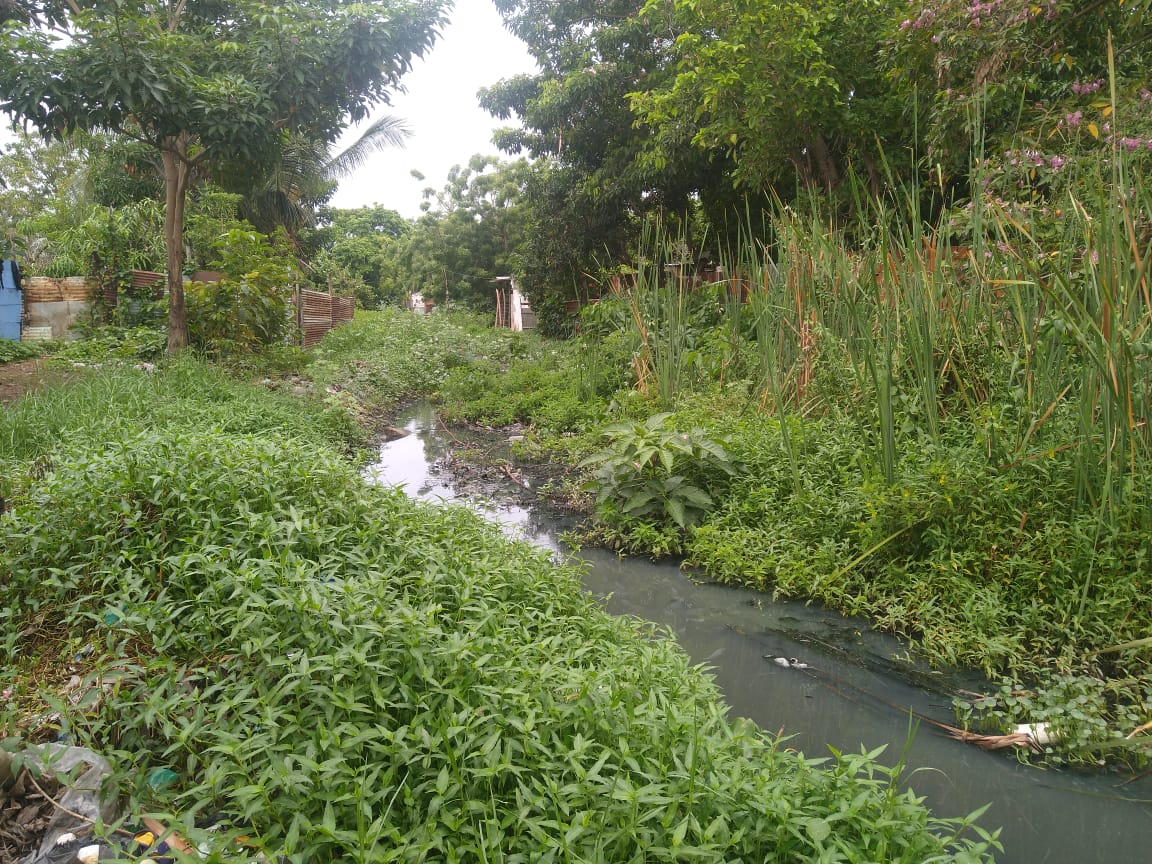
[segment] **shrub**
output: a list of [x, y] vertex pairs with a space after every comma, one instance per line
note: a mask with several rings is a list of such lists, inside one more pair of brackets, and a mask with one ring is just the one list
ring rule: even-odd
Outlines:
[[38, 343], [17, 342], [8, 340], [0, 340], [0, 365], [17, 361], [35, 358], [44, 353], [44, 347]]
[[189, 283], [185, 292], [190, 338], [193, 346], [213, 356], [232, 355], [282, 343], [291, 332], [291, 300], [298, 273], [283, 233], [272, 239], [253, 231], [232, 229], [216, 244], [220, 258], [214, 263], [224, 274], [224, 278], [214, 283]]
[[617, 423], [603, 428], [608, 447], [585, 459], [582, 464], [597, 466], [589, 485], [600, 508], [610, 505], [627, 517], [661, 524], [671, 522], [683, 530], [696, 525], [714, 505], [714, 496], [726, 489], [729, 478], [736, 473], [722, 442], [701, 429], [681, 433], [671, 422], [672, 414], [655, 414], [642, 422]]

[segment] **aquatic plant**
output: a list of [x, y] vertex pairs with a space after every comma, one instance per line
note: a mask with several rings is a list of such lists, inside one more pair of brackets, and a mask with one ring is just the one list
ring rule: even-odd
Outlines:
[[[1004, 733], [1025, 730], [1036, 739], [1046, 760], [1056, 764], [1096, 765], [1103, 761], [1123, 763], [1136, 770], [1144, 769], [1152, 759], [1152, 738], [1148, 718], [1152, 710], [1152, 683], [1135, 679], [1111, 682], [1088, 676], [1045, 673], [1032, 683], [1006, 679], [990, 697], [955, 699], [958, 719], [966, 729], [987, 730]], [[1030, 758], [1033, 751], [1019, 750], [1020, 758]]]

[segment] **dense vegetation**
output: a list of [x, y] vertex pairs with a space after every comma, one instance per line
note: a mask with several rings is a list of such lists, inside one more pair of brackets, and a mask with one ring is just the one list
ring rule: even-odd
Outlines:
[[[709, 679], [666, 637], [637, 622], [610, 617], [580, 591], [574, 574], [509, 541], [468, 511], [414, 504], [397, 491], [368, 486], [333, 447], [357, 441], [346, 407], [293, 397], [187, 360], [146, 371], [112, 363], [81, 382], [29, 398], [4, 415], [0, 440], [7, 511], [0, 519], [3, 703], [0, 724], [8, 733], [28, 728], [34, 712], [55, 705], [63, 733], [110, 755], [133, 810], [170, 811], [184, 833], [213, 847], [213, 860], [235, 860], [233, 838], [244, 835], [247, 849], [298, 861], [517, 860], [680, 860], [686, 853], [705, 860], [979, 860], [988, 844], [960, 839], [964, 826], [932, 818], [872, 754], [813, 761], [787, 750], [752, 726], [730, 722]], [[475, 325], [405, 327], [366, 321], [319, 354], [317, 375], [335, 393], [375, 394], [376, 405], [428, 383], [410, 357], [422, 351], [442, 368], [448, 352], [464, 348]], [[52, 697], [60, 659], [76, 655], [88, 682], [116, 682], [102, 696], [72, 705]], [[350, 381], [340, 374], [355, 339], [372, 342]], [[175, 770], [179, 783], [157, 792], [147, 781], [157, 766]], [[483, 348], [492, 361], [519, 341], [508, 338]], [[195, 825], [205, 817], [226, 827], [209, 835]]]
[[[565, 462], [570, 479], [551, 491], [588, 510], [583, 536], [635, 554], [678, 555], [712, 577], [857, 613], [906, 638], [938, 665], [965, 664], [1006, 678], [996, 698], [961, 708], [965, 719], [1001, 728], [1049, 721], [1060, 759], [1146, 763], [1152, 710], [1152, 96], [1146, 86], [1149, 0], [494, 0], [509, 27], [538, 60], [537, 73], [494, 84], [479, 95], [492, 114], [520, 123], [496, 136], [511, 162], [478, 154], [425, 192], [425, 215], [406, 221], [387, 208], [329, 208], [335, 177], [369, 148], [401, 142], [402, 127], [384, 121], [351, 153], [330, 152], [335, 134], [396, 86], [400, 74], [431, 43], [445, 3], [178, 3], [157, 30], [152, 5], [17, 3], [0, 53], [0, 105], [56, 141], [19, 140], [0, 157], [8, 195], [44, 203], [1, 209], [8, 252], [28, 261], [30, 273], [87, 274], [120, 297], [80, 327], [88, 341], [57, 350], [63, 362], [159, 361], [165, 321], [183, 321], [181, 270], [218, 269], [224, 278], [188, 286], [185, 324], [169, 326], [168, 349], [190, 343], [200, 357], [132, 368], [116, 364], [9, 408], [0, 423], [5, 683], [17, 692], [4, 723], [23, 724], [44, 698], [28, 687], [33, 671], [88, 645], [92, 673], [119, 682], [95, 709], [62, 708], [68, 733], [113, 754], [135, 802], [196, 815], [218, 810], [259, 845], [297, 860], [923, 859], [980, 855], [931, 818], [870, 757], [836, 758], [829, 773], [728, 721], [709, 682], [658, 635], [611, 619], [579, 596], [572, 575], [497, 537], [464, 513], [438, 512], [364, 486], [342, 457], [406, 394], [435, 391], [449, 417], [533, 425], [526, 454]], [[401, 302], [410, 291], [441, 305], [488, 309], [492, 278], [514, 273], [530, 295], [547, 337], [498, 333], [449, 312], [363, 315], [309, 356], [294, 348], [287, 300], [298, 283], [355, 294], [363, 308]], [[301, 107], [284, 71], [281, 42], [308, 54], [315, 69]], [[128, 270], [169, 269], [163, 300], [129, 291]], [[158, 33], [132, 46], [139, 63], [116, 63], [115, 24]], [[328, 36], [307, 21], [351, 26], [355, 51], [332, 56]], [[155, 803], [147, 771], [168, 764], [184, 779]], [[76, 55], [107, 92], [83, 77], [54, 75], [56, 64]], [[391, 56], [363, 80], [343, 63]], [[254, 64], [277, 80], [237, 78], [231, 63]], [[45, 28], [92, 37], [52, 48]]]
[[[684, 217], [693, 256], [713, 260], [762, 206], [776, 199], [805, 209], [813, 201], [829, 222], [867, 214], [857, 191], [872, 199], [908, 186], [918, 207], [903, 217], [936, 226], [954, 220], [968, 230], [971, 205], [996, 200], [1016, 208], [1024, 221], [1068, 209], [1063, 195], [1071, 188], [1083, 202], [1100, 199], [1077, 166], [1106, 163], [1116, 148], [1147, 160], [1152, 129], [1146, 78], [1148, 0], [1102, 0], [1095, 2], [1011, 0], [820, 0], [813, 2], [682, 0], [495, 0], [510, 29], [523, 40], [538, 62], [539, 72], [498, 83], [482, 93], [482, 103], [498, 116], [520, 121], [496, 138], [502, 149], [537, 157], [522, 200], [531, 229], [525, 238], [520, 269], [547, 326], [563, 329], [560, 301], [588, 296], [588, 278], [632, 260], [645, 216]], [[1060, 230], [1049, 215], [1044, 230]]]

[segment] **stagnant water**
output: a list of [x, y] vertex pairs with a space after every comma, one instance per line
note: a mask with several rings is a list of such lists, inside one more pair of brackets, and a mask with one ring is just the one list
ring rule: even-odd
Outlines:
[[[774, 602], [762, 593], [697, 581], [673, 563], [656, 563], [593, 549], [579, 553], [588, 566], [583, 583], [612, 613], [634, 615], [669, 627], [694, 661], [710, 666], [733, 712], [791, 736], [789, 744], [809, 756], [826, 755], [828, 746], [852, 752], [887, 745], [886, 760], [892, 763], [904, 749], [910, 732], [908, 709], [947, 723], [954, 720], [946, 688], [990, 689], [987, 682], [950, 673], [946, 678], [909, 658], [906, 644], [868, 629], [866, 623], [798, 603]], [[908, 749], [906, 782], [941, 816], [958, 816], [991, 804], [981, 823], [988, 828], [1001, 826], [1005, 852], [997, 859], [1012, 864], [1141, 864], [1152, 861], [1152, 778], [1125, 785], [1121, 776], [1028, 767], [1003, 754], [992, 754], [948, 738], [922, 723]], [[368, 476], [379, 483], [403, 485], [413, 497], [470, 504], [518, 538], [563, 555], [557, 536], [568, 527], [564, 520], [526, 503], [510, 478], [502, 489], [480, 484], [488, 500], [474, 498], [478, 484], [456, 479], [443, 465], [457, 441], [438, 424], [430, 404], [416, 403], [397, 419], [410, 435], [383, 445]], [[783, 667], [776, 658], [797, 659], [809, 668]]]

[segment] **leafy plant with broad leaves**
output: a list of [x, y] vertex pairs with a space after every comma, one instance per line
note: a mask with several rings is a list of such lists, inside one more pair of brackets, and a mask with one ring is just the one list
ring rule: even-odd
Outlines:
[[[878, 752], [808, 759], [747, 722], [731, 720], [712, 680], [663, 633], [632, 619], [612, 617], [581, 589], [576, 575], [523, 544], [512, 544], [470, 511], [411, 502], [397, 489], [373, 488], [301, 424], [277, 429], [246, 412], [275, 398], [264, 388], [229, 386], [215, 411], [205, 411], [203, 368], [181, 364], [158, 373], [181, 400], [169, 409], [173, 424], [132, 435], [132, 418], [97, 438], [39, 439], [46, 472], [20, 470], [0, 530], [0, 688], [13, 687], [17, 701], [59, 709], [61, 731], [108, 756], [130, 812], [155, 812], [213, 861], [262, 859], [318, 864], [419, 861], [863, 862], [983, 861], [999, 843], [969, 819], [943, 820], [932, 815]], [[83, 660], [101, 698], [78, 706], [40, 689], [32, 669], [39, 656], [74, 656], [82, 640], [93, 647]], [[172, 787], [151, 789], [147, 778], [159, 767], [179, 775]], [[0, 438], [0, 458], [26, 443], [29, 436]], [[21, 715], [0, 705], [0, 729], [18, 725]], [[153, 381], [132, 369], [110, 381]], [[93, 390], [88, 415], [101, 407], [102, 389]], [[158, 410], [158, 399], [138, 399], [138, 410]], [[24, 634], [40, 626], [34, 645]]]
[[273, 238], [251, 231], [233, 229], [216, 243], [219, 259], [215, 262], [224, 275], [219, 281], [210, 283], [191, 282], [186, 292], [190, 333], [193, 345], [206, 353], [219, 356], [247, 351], [282, 343], [291, 331], [291, 300], [293, 284], [298, 278], [285, 232], [281, 228]]
[[713, 495], [724, 489], [735, 472], [730, 456], [720, 440], [699, 429], [680, 433], [671, 421], [672, 413], [659, 413], [644, 421], [613, 424], [604, 429], [609, 447], [583, 460], [582, 466], [597, 466], [589, 485], [595, 496], [601, 516], [618, 513], [637, 519], [669, 521], [683, 530], [696, 525], [713, 506]]

